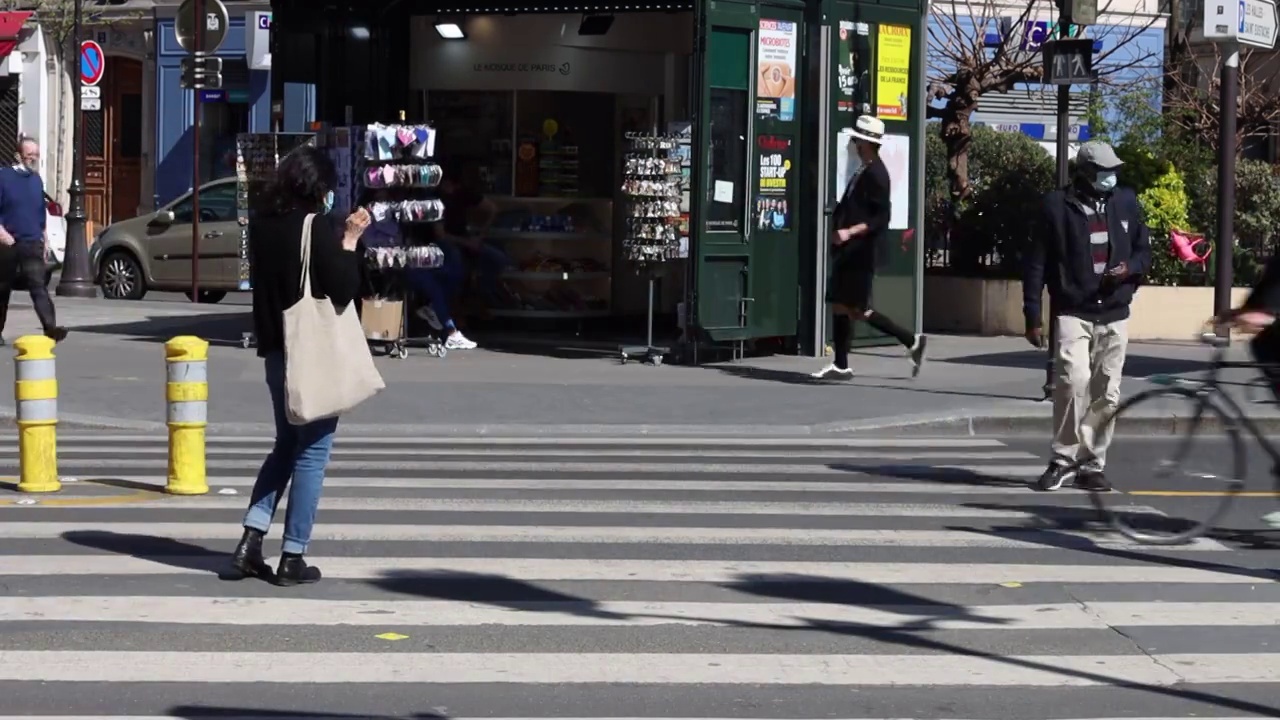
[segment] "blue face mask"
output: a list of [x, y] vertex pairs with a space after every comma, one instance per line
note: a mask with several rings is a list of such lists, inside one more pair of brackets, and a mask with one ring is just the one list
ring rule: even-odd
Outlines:
[[1105, 170], [1097, 172], [1093, 185], [1095, 189], [1101, 192], [1110, 192], [1116, 188], [1118, 179], [1117, 174], [1114, 170]]
[[324, 204], [324, 213], [327, 214], [333, 210], [335, 199], [333, 191], [329, 191], [326, 195], [323, 202]]

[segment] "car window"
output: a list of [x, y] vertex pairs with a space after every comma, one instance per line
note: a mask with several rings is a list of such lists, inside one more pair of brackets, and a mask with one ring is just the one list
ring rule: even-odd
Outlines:
[[[237, 189], [235, 183], [224, 183], [202, 189], [199, 194], [202, 222], [234, 221], [237, 217], [236, 206], [236, 199]], [[176, 223], [190, 223], [194, 220], [192, 216], [193, 204], [191, 198], [186, 198], [171, 207]]]

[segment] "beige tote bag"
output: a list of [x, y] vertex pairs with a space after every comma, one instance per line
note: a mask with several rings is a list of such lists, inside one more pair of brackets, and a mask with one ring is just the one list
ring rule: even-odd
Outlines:
[[316, 299], [312, 297], [310, 271], [314, 214], [309, 214], [304, 222], [301, 244], [301, 299], [284, 312], [284, 342], [286, 362], [286, 406], [289, 423], [299, 425], [345, 413], [385, 388], [385, 384], [375, 365], [353, 302], [339, 313], [328, 298]]

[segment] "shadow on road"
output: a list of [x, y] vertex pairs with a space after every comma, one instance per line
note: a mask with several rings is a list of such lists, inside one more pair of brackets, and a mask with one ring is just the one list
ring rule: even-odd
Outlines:
[[230, 551], [217, 551], [201, 546], [157, 536], [115, 533], [106, 531], [71, 531], [61, 534], [64, 540], [82, 547], [152, 561], [182, 570], [206, 572], [223, 580], [240, 580], [241, 576], [233, 572], [229, 563]]
[[381, 715], [330, 713], [311, 711], [288, 711], [264, 710], [256, 708], [201, 705], [185, 705], [169, 708], [166, 717], [182, 718], [186, 720], [212, 720], [236, 718], [254, 718], [262, 720], [433, 720], [449, 720], [449, 716], [435, 713], [419, 713], [393, 716]]
[[141, 321], [96, 325], [77, 326], [73, 330], [77, 333], [116, 336], [129, 341], [140, 342], [163, 343], [179, 335], [192, 335], [205, 339], [213, 346], [241, 346], [244, 332], [252, 332], [253, 326], [250, 308], [238, 308], [234, 311], [225, 313], [193, 313], [186, 315], [169, 315], [153, 316]]
[[370, 585], [389, 592], [425, 598], [485, 604], [520, 611], [565, 613], [577, 616], [607, 619], [625, 619], [622, 615], [602, 610], [596, 601], [544, 588], [531, 583], [500, 575], [458, 572], [401, 572], [391, 571], [381, 578], [369, 581]]

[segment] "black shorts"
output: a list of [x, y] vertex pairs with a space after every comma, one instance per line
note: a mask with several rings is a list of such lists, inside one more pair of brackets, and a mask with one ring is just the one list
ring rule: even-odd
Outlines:
[[865, 310], [870, 308], [874, 279], [874, 269], [865, 265], [850, 263], [842, 263], [834, 268], [829, 281], [825, 300], [829, 303]]

